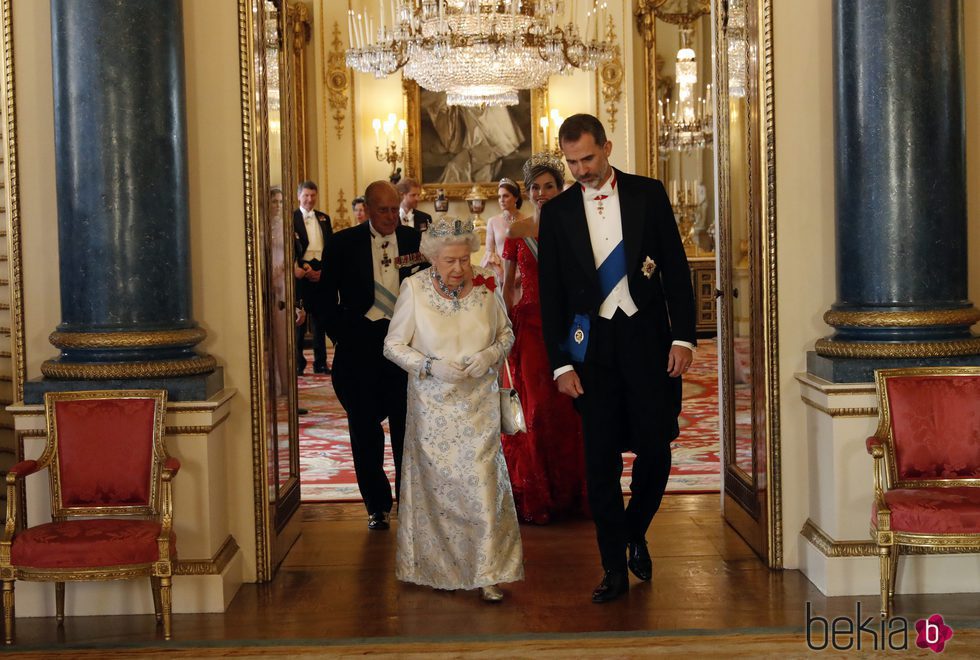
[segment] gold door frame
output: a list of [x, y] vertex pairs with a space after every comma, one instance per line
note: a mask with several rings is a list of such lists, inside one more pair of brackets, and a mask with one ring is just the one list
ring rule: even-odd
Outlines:
[[[758, 163], [753, 165], [750, 175], [760, 178], [755, 188], [758, 224], [749, 231], [749, 251], [757, 267], [751, 278], [752, 312], [751, 333], [756, 339], [752, 351], [753, 432], [764, 435], [766, 484], [759, 484], [750, 479], [744, 490], [746, 497], [765, 497], [760, 514], [766, 533], [765, 558], [770, 568], [781, 568], [783, 563], [781, 480], [781, 447], [779, 406], [776, 235], [776, 186], [772, 18], [772, 0], [757, 0], [758, 12], [748, 24], [756, 26], [758, 100], [761, 104], [751, 108], [758, 120]], [[727, 0], [712, 0], [712, 11], [715, 21], [716, 82], [715, 86], [716, 148], [718, 183], [719, 288], [722, 293], [722, 315], [720, 345], [727, 345], [732, 339], [733, 298], [732, 265], [729, 229], [731, 218], [730, 164], [727, 80], [722, 85], [723, 76], [727, 79], [727, 45], [725, 38], [725, 13]], [[734, 374], [730, 358], [722, 370], [722, 393], [734, 390]], [[722, 442], [729, 440], [723, 430]]]
[[[3, 98], [0, 107], [3, 122], [0, 132], [2, 147], [0, 154], [3, 190], [0, 201], [6, 222], [6, 237], [7, 263], [5, 268], [0, 267], [0, 279], [5, 280], [10, 294], [9, 315], [10, 358], [11, 362], [10, 373], [2, 376], [11, 378], [11, 399], [0, 401], [0, 409], [9, 420], [6, 406], [14, 402], [23, 400], [23, 390], [26, 379], [26, 356], [22, 275], [22, 254], [19, 203], [19, 184], [17, 164], [17, 135], [12, 0], [1, 0], [0, 5], [0, 20], [2, 20], [3, 42], [0, 54], [0, 72], [3, 78]], [[12, 418], [1, 430], [0, 451], [13, 453], [13, 462], [23, 457], [23, 436], [13, 430]], [[26, 519], [27, 510], [26, 498], [20, 498], [18, 514]]]
[[[271, 395], [268, 376], [271, 360], [267, 348], [271, 339], [266, 332], [265, 317], [269, 300], [263, 284], [267, 265], [263, 253], [263, 227], [267, 226], [269, 180], [268, 119], [266, 86], [263, 80], [265, 51], [265, 0], [238, 0], [239, 50], [245, 216], [247, 304], [249, 340], [249, 401], [252, 418], [251, 428], [256, 550], [256, 581], [261, 582], [272, 580], [277, 564], [298, 532], [299, 480], [290, 478], [282, 489], [278, 490], [278, 476], [270, 474], [271, 467], [267, 459], [271, 442], [270, 429], [275, 429], [275, 416], [269, 414], [267, 403]], [[288, 163], [288, 172], [284, 172], [284, 181], [298, 177], [295, 154], [284, 154], [284, 163]], [[291, 396], [289, 406], [291, 437], [297, 426], [295, 398]], [[275, 498], [271, 497], [267, 485], [272, 475], [276, 479], [277, 491]], [[288, 303], [293, 300], [291, 278], [287, 277]], [[288, 352], [291, 365], [294, 352], [290, 341]], [[287, 241], [287, 255], [291, 254], [292, 242]], [[289, 220], [284, 208], [284, 225]], [[287, 52], [292, 55], [292, 48], [282, 48]], [[280, 56], [281, 69], [285, 58]], [[289, 191], [284, 188], [284, 199]]]
[[17, 166], [17, 144], [12, 5], [12, 0], [3, 0], [0, 4], [0, 16], [3, 28], [3, 45], [0, 54], [0, 72], [3, 76], [2, 128], [0, 134], [2, 141], [2, 171], [4, 190], [1, 198], [7, 222], [6, 242], [8, 259], [8, 268], [5, 274], [10, 293], [10, 318], [12, 397], [14, 401], [23, 400], [23, 387], [26, 380], [26, 369], [24, 337], [24, 307], [22, 283], [21, 237], [19, 207], [19, 184]]

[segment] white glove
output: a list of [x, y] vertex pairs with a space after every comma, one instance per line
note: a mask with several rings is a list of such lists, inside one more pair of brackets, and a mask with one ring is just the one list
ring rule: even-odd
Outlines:
[[433, 360], [431, 367], [431, 372], [432, 376], [442, 381], [450, 383], [458, 383], [463, 381], [466, 376], [465, 372], [457, 364], [441, 360]]
[[467, 358], [464, 362], [467, 365], [465, 371], [466, 376], [473, 378], [479, 378], [484, 376], [492, 365], [496, 362], [497, 357], [497, 353], [495, 349], [491, 347], [475, 354]]

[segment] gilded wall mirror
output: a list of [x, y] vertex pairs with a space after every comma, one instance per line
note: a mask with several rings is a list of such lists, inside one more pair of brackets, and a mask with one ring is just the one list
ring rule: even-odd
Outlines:
[[714, 7], [717, 62], [717, 123], [719, 214], [719, 244], [720, 336], [724, 509], [725, 517], [771, 567], [781, 564], [780, 516], [779, 503], [778, 383], [774, 377], [777, 351], [775, 328], [774, 199], [775, 183], [771, 48], [761, 47], [771, 39], [771, 0], [716, 0]]
[[294, 261], [292, 215], [297, 184], [306, 176], [304, 122], [297, 119], [305, 116], [303, 87], [305, 51], [310, 35], [309, 17], [304, 4], [287, 0], [242, 0], [240, 7], [243, 69], [249, 73], [243, 84], [246, 188], [250, 193], [247, 209], [249, 317], [251, 350], [253, 357], [252, 396], [254, 416], [253, 433], [256, 477], [257, 569], [259, 581], [269, 580], [299, 533], [299, 520], [294, 516], [300, 505], [298, 410], [295, 331], [297, 312], [292, 265]]

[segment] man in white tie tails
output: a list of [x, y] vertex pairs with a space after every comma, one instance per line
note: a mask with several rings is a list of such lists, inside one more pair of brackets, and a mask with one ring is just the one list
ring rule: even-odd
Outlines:
[[421, 232], [426, 231], [433, 220], [430, 214], [417, 209], [421, 192], [421, 187], [418, 182], [410, 178], [403, 178], [396, 186], [397, 191], [401, 198], [399, 209], [399, 217], [402, 225], [413, 227]]
[[[314, 357], [313, 372], [320, 374], [329, 374], [322, 310], [315, 307], [321, 298], [321, 275], [323, 255], [332, 233], [332, 225], [328, 215], [315, 209], [318, 196], [318, 187], [313, 181], [304, 181], [296, 188], [299, 206], [293, 213], [294, 224], [295, 254], [296, 297], [302, 300], [310, 320]], [[297, 373], [302, 375], [307, 363], [303, 351], [303, 339], [305, 326], [298, 326], [296, 335]]]
[[329, 243], [324, 274], [323, 306], [326, 330], [335, 346], [332, 380], [338, 399], [347, 413], [354, 465], [359, 489], [367, 509], [369, 530], [388, 530], [392, 501], [391, 485], [384, 470], [384, 434], [381, 421], [388, 418], [392, 452], [396, 470], [396, 494], [399, 490], [401, 458], [405, 427], [407, 396], [407, 373], [383, 356], [383, 347], [402, 279], [427, 266], [419, 251], [421, 232], [399, 223], [399, 195], [387, 180], [370, 183], [365, 192], [368, 221], [336, 233]]
[[[626, 594], [629, 588], [628, 569], [644, 582], [653, 576], [645, 535], [664, 494], [671, 466], [670, 444], [678, 435], [682, 375], [691, 364], [695, 339], [695, 306], [689, 268], [669, 200], [661, 181], [615, 171], [608, 163], [612, 145], [597, 117], [580, 113], [565, 120], [559, 131], [559, 144], [577, 183], [542, 206], [539, 236], [539, 278], [544, 340], [559, 391], [571, 397], [583, 420], [587, 489], [605, 575], [591, 596], [594, 603], [605, 603]], [[623, 468], [622, 451], [634, 451], [630, 504], [624, 509], [620, 480]]]

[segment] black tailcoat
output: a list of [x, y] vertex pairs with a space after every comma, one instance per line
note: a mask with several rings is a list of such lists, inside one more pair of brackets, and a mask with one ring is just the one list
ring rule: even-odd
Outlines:
[[[375, 300], [371, 224], [366, 222], [336, 233], [330, 242], [325, 261], [322, 305], [326, 331], [335, 346], [332, 379], [336, 394], [348, 417], [352, 449], [359, 488], [369, 513], [390, 511], [392, 504], [389, 483], [383, 469], [384, 434], [381, 423], [386, 417], [389, 421], [391, 445], [396, 467], [396, 493], [399, 486], [402, 447], [405, 429], [407, 373], [383, 356], [383, 343], [389, 324], [388, 320], [370, 321], [365, 316]], [[413, 228], [399, 225], [394, 232], [391, 257], [416, 255], [412, 262], [399, 269], [399, 281], [427, 266], [419, 253], [421, 234]]]

